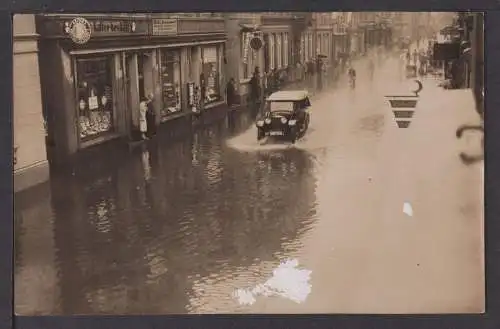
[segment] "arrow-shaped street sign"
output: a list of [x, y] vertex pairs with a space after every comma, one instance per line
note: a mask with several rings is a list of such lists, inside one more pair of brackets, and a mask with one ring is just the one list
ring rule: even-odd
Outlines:
[[399, 128], [407, 128], [410, 126], [411, 120], [415, 112], [414, 108], [416, 107], [418, 100], [418, 96], [386, 96], [389, 100], [390, 105], [393, 110], [394, 117], [397, 124]]

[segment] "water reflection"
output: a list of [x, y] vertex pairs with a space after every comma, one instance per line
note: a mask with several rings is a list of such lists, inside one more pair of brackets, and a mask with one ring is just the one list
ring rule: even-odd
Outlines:
[[[32, 306], [21, 313], [28, 315], [35, 311], [47, 314], [156, 314], [198, 312], [230, 312], [238, 308], [231, 296], [234, 286], [262, 280], [281, 259], [300, 247], [300, 235], [311, 220], [311, 210], [314, 206], [315, 180], [311, 173], [312, 161], [307, 153], [294, 149], [260, 153], [242, 153], [226, 147], [224, 140], [247, 128], [251, 121], [248, 117], [232, 113], [232, 117], [211, 128], [201, 129], [177, 142], [169, 143], [159, 140], [134, 150], [127, 161], [119, 161], [91, 175], [78, 175], [53, 178], [52, 187], [52, 212], [44, 215], [44, 220], [53, 222], [54, 245], [46, 253], [53, 252], [57, 265], [59, 294], [43, 308]], [[23, 303], [28, 293], [16, 289], [16, 304]], [[17, 239], [21, 246], [29, 243], [27, 234], [20, 230]], [[22, 269], [28, 266], [21, 247], [17, 266]], [[27, 224], [26, 219], [20, 218], [21, 226]]]

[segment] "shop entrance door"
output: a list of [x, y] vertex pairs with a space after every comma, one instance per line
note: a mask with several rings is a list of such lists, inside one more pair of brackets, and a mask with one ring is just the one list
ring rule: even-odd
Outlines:
[[149, 93], [154, 93], [154, 65], [155, 59], [152, 52], [130, 52], [125, 54], [126, 77], [127, 83], [127, 98], [129, 113], [129, 133], [134, 140], [139, 137], [139, 112], [140, 102], [146, 98]]
[[139, 86], [139, 80], [138, 57], [136, 53], [125, 53], [125, 61], [127, 88], [126, 87], [127, 96], [128, 120], [127, 119], [129, 135], [134, 141], [138, 136], [136, 136], [138, 132], [139, 122], [139, 105], [140, 101]]

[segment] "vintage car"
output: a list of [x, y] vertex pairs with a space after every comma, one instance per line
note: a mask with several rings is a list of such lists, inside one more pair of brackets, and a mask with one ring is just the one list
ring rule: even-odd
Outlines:
[[310, 121], [310, 114], [307, 110], [311, 105], [307, 91], [279, 91], [270, 95], [266, 100], [264, 107], [264, 114], [255, 122], [258, 130], [257, 135], [257, 140], [260, 140], [267, 136], [283, 136], [293, 143], [306, 132]]

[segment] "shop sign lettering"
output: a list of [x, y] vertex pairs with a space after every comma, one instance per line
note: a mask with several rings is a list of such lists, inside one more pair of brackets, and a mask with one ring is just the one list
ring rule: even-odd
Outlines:
[[152, 31], [153, 35], [176, 35], [178, 32], [177, 19], [154, 19], [152, 23]]
[[138, 24], [134, 21], [106, 20], [90, 20], [79, 16], [71, 21], [64, 22], [64, 32], [71, 38], [74, 43], [80, 44], [84, 44], [88, 42], [93, 34], [97, 36], [102, 35], [138, 34], [136, 33], [143, 34], [147, 32], [147, 26], [143, 24]]
[[92, 23], [94, 32], [99, 33], [132, 33], [136, 32], [137, 27], [135, 22], [131, 21], [93, 21]]

